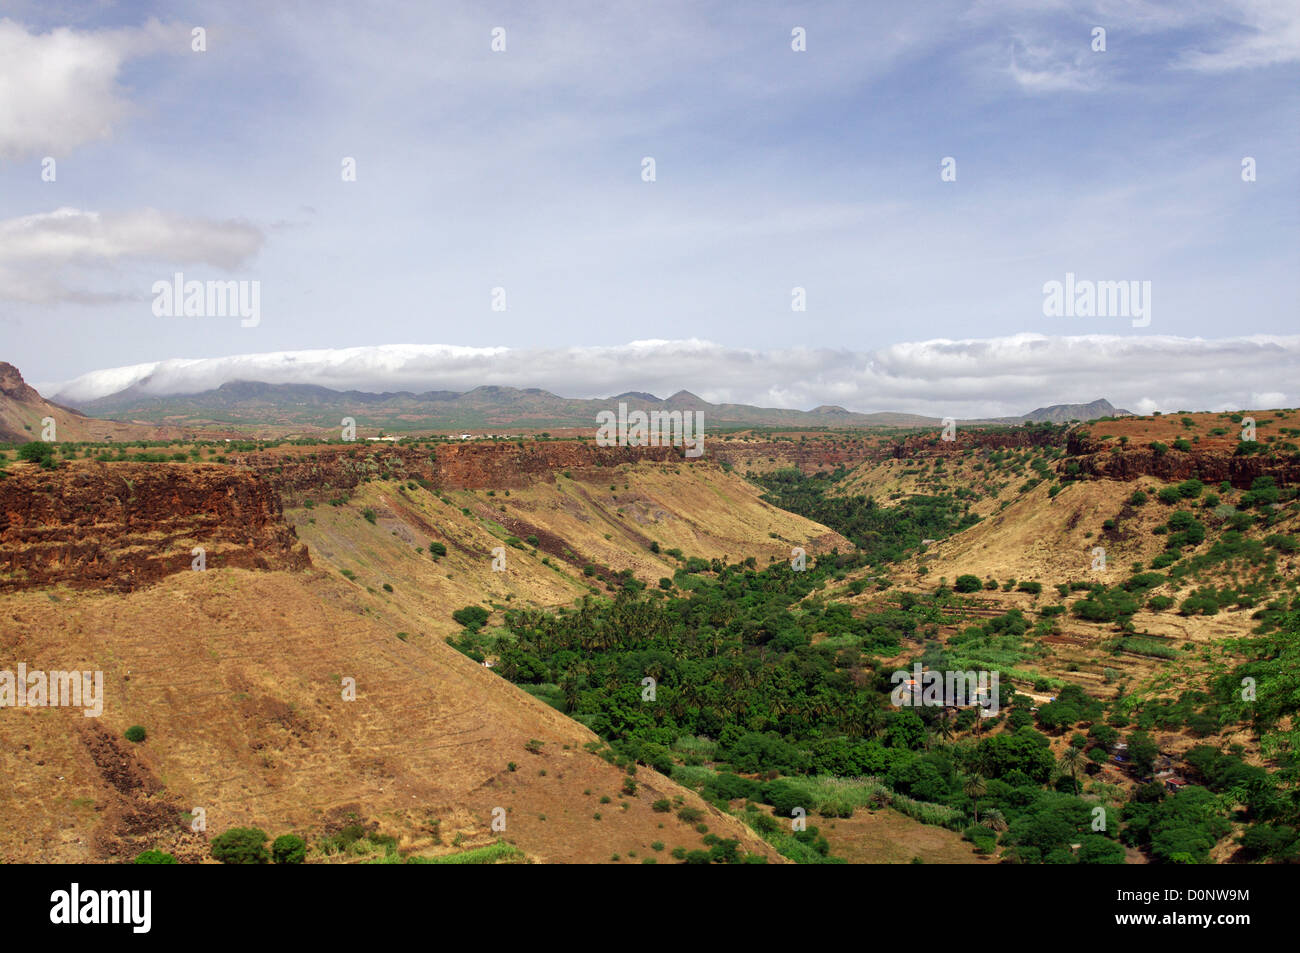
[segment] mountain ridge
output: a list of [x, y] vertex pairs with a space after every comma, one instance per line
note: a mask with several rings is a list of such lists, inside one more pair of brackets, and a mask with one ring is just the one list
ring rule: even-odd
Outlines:
[[[91, 417], [125, 416], [133, 419], [201, 426], [205, 424], [265, 424], [269, 421], [288, 426], [334, 427], [343, 416], [367, 415], [367, 424], [391, 430], [517, 428], [530, 429], [587, 427], [613, 402], [626, 403], [630, 410], [699, 411], [711, 425], [787, 427], [835, 425], [857, 427], [929, 427], [941, 424], [942, 418], [897, 411], [856, 412], [837, 405], [820, 405], [810, 410], [764, 407], [738, 403], [712, 403], [683, 388], [665, 399], [647, 392], [627, 391], [605, 399], [564, 397], [539, 388], [484, 385], [460, 392], [445, 390], [381, 392], [337, 390], [314, 384], [275, 384], [253, 380], [237, 380], [195, 393], [155, 396], [144, 393], [140, 384], [81, 404], [80, 411]], [[1029, 422], [1062, 422], [1131, 415], [1103, 398], [1086, 403], [1048, 405], [1018, 416], [961, 420], [965, 424], [1013, 426]]]

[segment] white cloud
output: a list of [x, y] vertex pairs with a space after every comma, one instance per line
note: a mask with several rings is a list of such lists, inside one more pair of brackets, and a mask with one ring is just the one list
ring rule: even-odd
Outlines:
[[1300, 336], [1217, 339], [1096, 335], [1067, 337], [1021, 334], [1003, 338], [909, 342], [870, 352], [804, 348], [764, 351], [731, 348], [700, 340], [638, 341], [619, 346], [542, 349], [483, 348], [440, 345], [395, 345], [254, 354], [195, 360], [172, 360], [92, 372], [60, 385], [43, 385], [42, 392], [68, 403], [86, 402], [133, 386], [150, 395], [200, 392], [234, 380], [314, 384], [332, 388], [383, 391], [467, 390], [483, 385], [544, 388], [565, 397], [603, 397], [630, 390], [652, 392], [663, 398], [683, 388], [711, 401], [806, 409], [829, 402], [860, 412], [899, 410], [939, 416], [972, 417], [1014, 415], [1046, 404], [1089, 401], [1103, 396], [1132, 411], [1219, 409], [1300, 402], [1290, 384], [1300, 363]]
[[1102, 88], [1095, 66], [1095, 60], [1088, 60], [1084, 57], [1095, 57], [1086, 44], [1086, 36], [1073, 48], [1066, 48], [1055, 44], [1051, 45], [1030, 43], [1021, 38], [1013, 51], [1008, 71], [1011, 76], [1022, 89], [1030, 93], [1089, 92]]
[[1240, 0], [1217, 13], [1234, 19], [1237, 26], [1231, 37], [1213, 49], [1189, 51], [1180, 58], [1178, 65], [1199, 72], [1218, 73], [1269, 66], [1300, 61], [1300, 6], [1292, 0]]
[[84, 143], [107, 138], [131, 108], [117, 77], [124, 63], [135, 57], [170, 49], [179, 52], [188, 50], [188, 34], [183, 28], [164, 25], [153, 19], [141, 27], [84, 32], [61, 28], [42, 34], [32, 33], [9, 18], [0, 20], [0, 161], [45, 155], [61, 156]]
[[69, 287], [67, 274], [75, 268], [84, 285], [87, 267], [108, 265], [123, 260], [153, 261], [175, 264], [208, 264], [228, 270], [241, 264], [257, 252], [264, 238], [259, 229], [247, 223], [180, 216], [149, 209], [106, 214], [69, 208], [0, 221], [0, 299], [31, 303], [114, 300], [120, 296], [102, 290]]

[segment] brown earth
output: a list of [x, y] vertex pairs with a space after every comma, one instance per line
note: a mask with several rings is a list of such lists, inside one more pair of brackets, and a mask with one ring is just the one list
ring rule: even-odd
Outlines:
[[[758, 489], [719, 467], [560, 444], [546, 460], [573, 467], [571, 476], [526, 467], [520, 480], [497, 445], [444, 452], [446, 470], [400, 470], [428, 481], [371, 479], [381, 463], [403, 458], [386, 452], [331, 458], [330, 476], [356, 475], [347, 492], [328, 485], [306, 460], [251, 468], [205, 464], [68, 463], [50, 471], [16, 463], [0, 483], [0, 539], [6, 592], [0, 595], [0, 669], [103, 671], [106, 699], [100, 719], [60, 708], [10, 709], [0, 721], [0, 771], [13, 782], [0, 797], [0, 861], [121, 861], [147, 848], [167, 849], [184, 861], [206, 858], [208, 837], [236, 825], [321, 837], [353, 814], [410, 852], [433, 855], [493, 842], [492, 808], [505, 809], [507, 839], [537, 861], [593, 862], [659, 856], [652, 846], [702, 848], [701, 833], [649, 805], [662, 797], [705, 809], [710, 830], [776, 862], [781, 859], [741, 824], [647, 767], [637, 772], [635, 797], [622, 793], [624, 773], [586, 749], [598, 741], [588, 730], [452, 649], [443, 638], [460, 630], [450, 612], [468, 603], [566, 605], [623, 569], [653, 582], [679, 566], [668, 548], [710, 558], [785, 558], [793, 540], [814, 552], [848, 543], [825, 528], [761, 502]], [[286, 521], [273, 482], [278, 476], [299, 499]], [[125, 728], [139, 723], [149, 732], [142, 745], [124, 741]], [[207, 548], [207, 571], [189, 571], [195, 545]], [[539, 545], [503, 546], [507, 534], [537, 535]], [[508, 551], [506, 572], [491, 570], [493, 548]], [[206, 833], [187, 827], [194, 808], [204, 808]], [[344, 677], [356, 678], [357, 701], [340, 697]], [[348, 503], [331, 507], [324, 499], [337, 492], [351, 494]], [[443, 541], [448, 555], [434, 561], [426, 547]], [[313, 569], [298, 530], [316, 555]]]
[[[65, 708], [12, 709], [0, 719], [0, 813], [0, 858], [5, 862], [121, 861], [148, 847], [169, 850], [182, 859], [202, 859], [205, 837], [190, 831], [181, 812], [204, 808], [209, 836], [234, 826], [258, 825], [275, 836], [290, 830], [318, 837], [340, 813], [355, 812], [408, 849], [431, 854], [493, 842], [492, 809], [505, 810], [505, 838], [537, 861], [602, 862], [619, 855], [653, 856], [651, 842], [698, 849], [701, 835], [671, 815], [651, 811], [653, 800], [676, 797], [707, 812], [709, 829], [775, 861], [781, 860], [738, 821], [703, 804], [698, 797], [646, 767], [636, 773], [636, 796], [621, 796], [624, 773], [584, 748], [597, 740], [589, 731], [436, 639], [413, 645], [395, 637], [393, 622], [383, 604], [330, 575], [309, 571], [250, 572], [237, 569], [182, 573], [128, 594], [57, 589], [35, 590], [0, 597], [0, 649], [9, 669], [20, 659], [32, 670], [103, 670], [105, 700], [101, 718]], [[135, 723], [148, 729], [147, 741], [133, 745], [122, 738]], [[343, 700], [343, 678], [355, 679], [356, 701]], [[536, 755], [526, 748], [532, 739], [542, 742]]]

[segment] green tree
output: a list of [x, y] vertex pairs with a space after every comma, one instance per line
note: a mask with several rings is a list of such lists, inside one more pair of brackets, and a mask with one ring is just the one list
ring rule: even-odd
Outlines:
[[213, 839], [211, 843], [211, 855], [223, 864], [265, 864], [271, 859], [265, 844], [268, 838], [267, 833], [261, 829], [236, 827], [230, 829]]
[[34, 441], [22, 445], [17, 452], [18, 460], [39, 464], [44, 469], [52, 469], [54, 465], [54, 457], [55, 449], [53, 444], [45, 441]]
[[979, 799], [987, 792], [987, 786], [984, 778], [978, 774], [973, 774], [966, 777], [963, 783], [963, 792], [972, 800], [975, 824], [979, 825]]
[[271, 847], [272, 860], [277, 864], [302, 864], [306, 855], [306, 842], [296, 834], [285, 834], [276, 838]]
[[1145, 775], [1150, 773], [1159, 754], [1158, 747], [1150, 734], [1144, 731], [1135, 731], [1129, 735], [1128, 744], [1128, 755], [1139, 775]]
[[1079, 794], [1079, 784], [1077, 776], [1078, 767], [1084, 759], [1082, 750], [1070, 744], [1064, 751], [1060, 759], [1060, 765], [1068, 771], [1073, 781], [1075, 796]]
[[477, 605], [471, 605], [453, 612], [452, 616], [455, 621], [472, 631], [476, 631], [487, 622], [490, 614], [487, 609]]

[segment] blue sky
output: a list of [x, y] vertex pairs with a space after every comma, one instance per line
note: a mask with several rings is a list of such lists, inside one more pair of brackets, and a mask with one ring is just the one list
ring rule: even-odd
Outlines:
[[[627, 389], [689, 389], [710, 397], [801, 406], [835, 402], [859, 410], [954, 407], [957, 413], [1017, 412], [1029, 404], [1107, 396], [1132, 408], [1300, 403], [1295, 377], [1300, 251], [1300, 10], [1295, 3], [1233, 1], [1209, 3], [371, 3], [0, 3], [0, 87], [22, 100], [0, 110], [0, 356], [47, 386], [107, 367], [309, 350], [326, 352], [292, 362], [318, 371], [335, 349], [404, 344], [515, 348], [508, 381], [583, 397]], [[1042, 285], [1069, 272], [1088, 279], [1151, 281], [1151, 325], [1135, 329], [1126, 318], [1046, 318]], [[262, 320], [154, 317], [150, 286], [179, 270], [188, 278], [260, 281]], [[713, 359], [674, 377], [681, 346], [631, 360], [618, 347], [640, 340], [709, 342]], [[426, 355], [402, 381], [416, 390], [474, 382]], [[1196, 385], [1246, 346], [1263, 350], [1211, 389]], [[935, 340], [965, 341], [973, 370], [955, 372]], [[382, 389], [384, 361], [366, 360], [346, 380]], [[831, 352], [833, 374], [773, 355]], [[1049, 351], [1079, 367], [1066, 388]], [[807, 288], [808, 311], [791, 312], [792, 287]], [[939, 181], [942, 157], [956, 158], [957, 181]], [[342, 157], [356, 157], [357, 182], [341, 181]], [[193, 26], [207, 30], [207, 52], [189, 49]], [[1257, 182], [1241, 181], [1242, 157], [1257, 160]], [[506, 28], [506, 52], [490, 51], [491, 29]], [[507, 311], [491, 311], [491, 288], [506, 288]], [[641, 181], [642, 156], [655, 157], [657, 181]], [[791, 50], [791, 28], [807, 30], [807, 52]], [[41, 181], [43, 157], [57, 159], [57, 181]], [[1093, 27], [1106, 28], [1106, 52], [1091, 50]], [[1101, 335], [1070, 346], [1052, 339]]]

